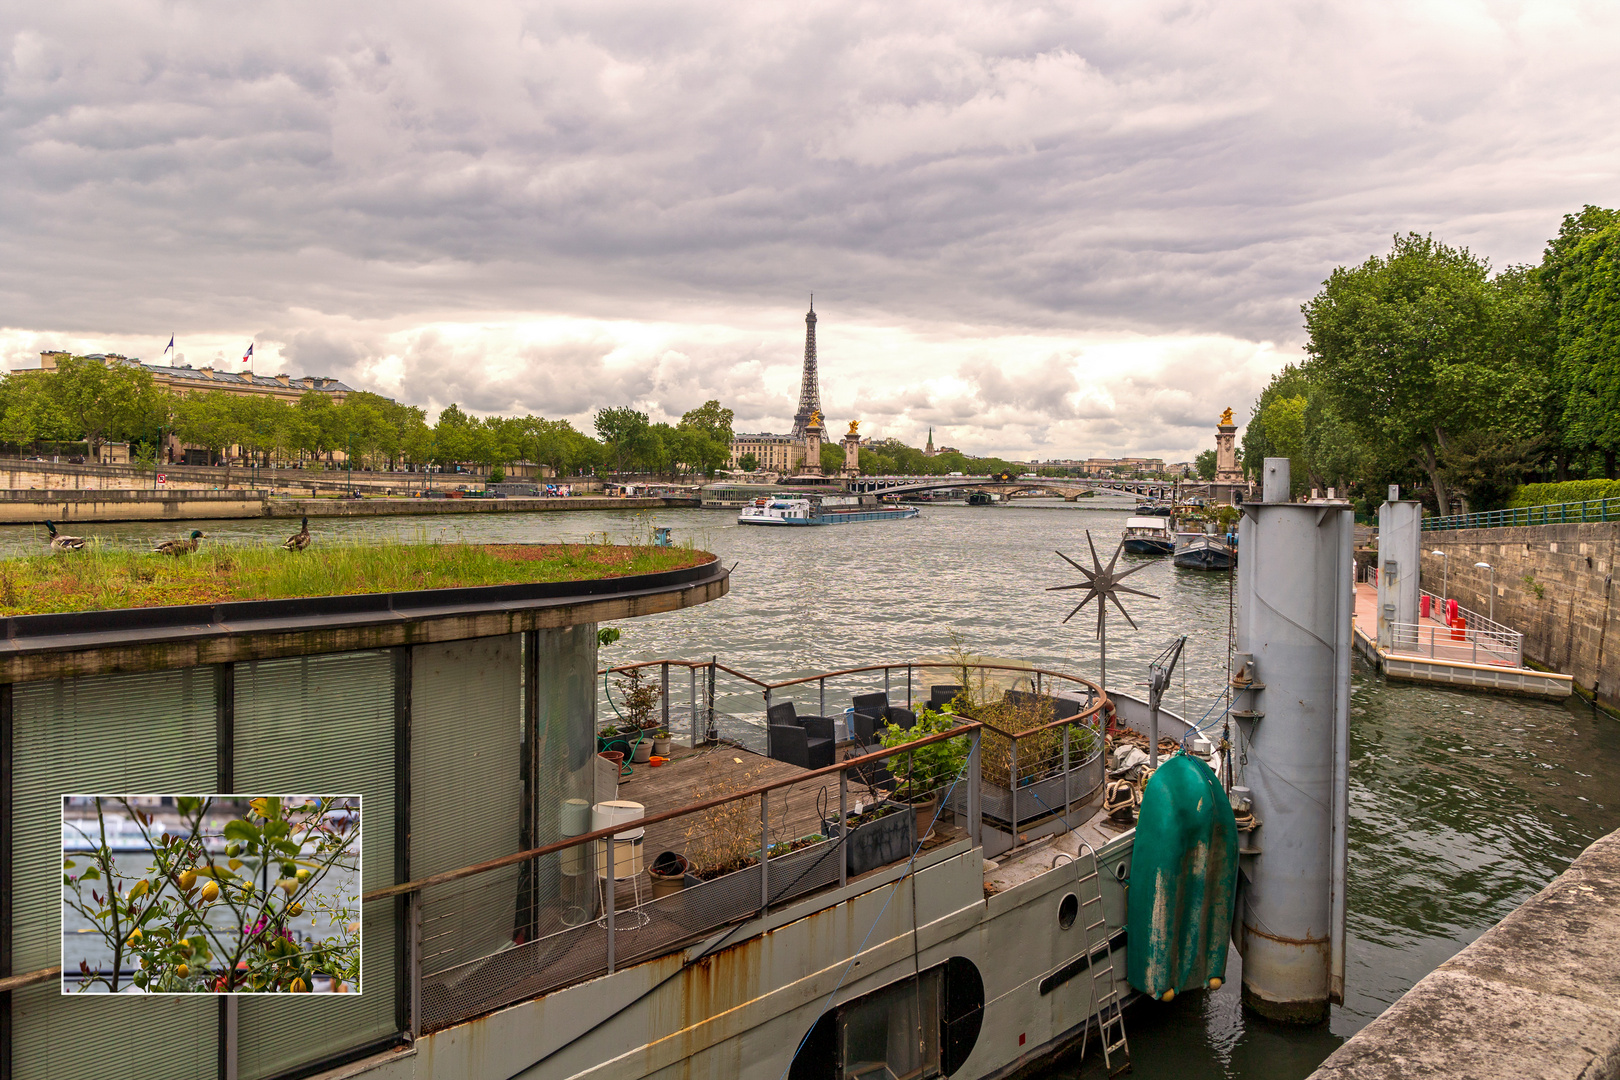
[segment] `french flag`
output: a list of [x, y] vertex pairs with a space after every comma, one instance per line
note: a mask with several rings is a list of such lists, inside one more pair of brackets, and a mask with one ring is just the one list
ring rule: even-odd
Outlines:
[[253, 355], [253, 344], [250, 343], [242, 359], [243, 363], [246, 364], [250, 363]]

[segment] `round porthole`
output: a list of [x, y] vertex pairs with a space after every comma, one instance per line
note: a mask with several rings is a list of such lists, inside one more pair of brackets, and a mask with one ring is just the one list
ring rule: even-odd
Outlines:
[[1058, 913], [1058, 920], [1061, 930], [1069, 930], [1077, 919], [1079, 904], [1076, 894], [1070, 893], [1064, 896], [1060, 903]]
[[1114, 865], [1114, 874], [1117, 880], [1122, 882], [1126, 881], [1129, 875], [1129, 871], [1127, 863], [1124, 859]]

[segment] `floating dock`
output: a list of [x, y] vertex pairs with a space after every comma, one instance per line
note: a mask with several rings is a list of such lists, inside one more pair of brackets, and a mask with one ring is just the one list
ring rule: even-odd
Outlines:
[[1572, 676], [1522, 667], [1521, 650], [1494, 634], [1450, 627], [1433, 614], [1406, 629], [1393, 648], [1379, 647], [1377, 632], [1377, 592], [1374, 584], [1357, 582], [1353, 637], [1355, 648], [1388, 678], [1471, 688], [1561, 700], [1572, 694]]

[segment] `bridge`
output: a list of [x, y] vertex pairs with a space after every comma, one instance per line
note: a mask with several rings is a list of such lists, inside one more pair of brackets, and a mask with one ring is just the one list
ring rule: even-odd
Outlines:
[[[1164, 481], [1124, 480], [1096, 478], [987, 475], [983, 476], [865, 476], [848, 479], [846, 483], [849, 491], [885, 495], [897, 495], [927, 491], [967, 489], [1011, 495], [1021, 492], [1042, 491], [1058, 495], [1073, 502], [1085, 491], [1102, 492], [1130, 497], [1169, 498], [1173, 488]], [[1187, 491], [1190, 485], [1183, 484], [1180, 490]]]

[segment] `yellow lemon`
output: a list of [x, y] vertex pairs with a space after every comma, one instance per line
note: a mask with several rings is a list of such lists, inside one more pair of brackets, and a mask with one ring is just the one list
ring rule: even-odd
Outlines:
[[295, 902], [288, 907], [287, 912], [289, 916], [296, 917], [302, 913], [303, 906], [300, 902]]
[[184, 979], [189, 976], [189, 968], [187, 964], [181, 962], [175, 969], [175, 973], [179, 978]]
[[191, 889], [195, 883], [197, 875], [193, 870], [185, 870], [180, 874], [178, 879], [180, 887], [183, 891]]
[[296, 879], [300, 882], [307, 881], [311, 874], [310, 870], [306, 868], [299, 868], [296, 873]]
[[131, 947], [136, 946], [143, 937], [143, 932], [138, 928], [133, 930], [127, 939], [125, 943]]
[[217, 882], [210, 880], [203, 887], [200, 894], [200, 899], [205, 903], [211, 903], [217, 899], [219, 894], [219, 887]]

